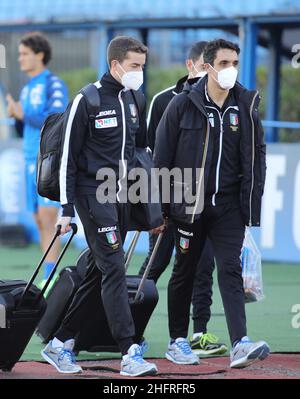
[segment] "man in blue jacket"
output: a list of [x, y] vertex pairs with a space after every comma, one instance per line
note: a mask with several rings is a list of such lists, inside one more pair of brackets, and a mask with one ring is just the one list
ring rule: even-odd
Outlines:
[[[19, 46], [19, 57], [20, 69], [27, 74], [30, 80], [21, 91], [20, 101], [16, 102], [10, 94], [7, 95], [8, 107], [8, 115], [23, 123], [23, 143], [26, 172], [26, 201], [28, 210], [33, 212], [40, 234], [40, 241], [42, 250], [45, 251], [51, 241], [53, 234], [53, 227], [57, 218], [57, 214], [59, 207], [59, 203], [53, 202], [38, 195], [36, 187], [36, 160], [39, 148], [40, 134], [40, 130], [43, 125], [46, 118], [51, 114], [64, 111], [67, 105], [68, 101], [67, 89], [64, 83], [56, 76], [51, 73], [46, 67], [51, 58], [51, 48], [47, 39], [41, 34], [37, 32], [28, 34], [22, 37]], [[47, 256], [44, 266], [44, 278], [40, 285], [43, 285], [51, 271], [57, 256], [59, 242], [57, 242]]]

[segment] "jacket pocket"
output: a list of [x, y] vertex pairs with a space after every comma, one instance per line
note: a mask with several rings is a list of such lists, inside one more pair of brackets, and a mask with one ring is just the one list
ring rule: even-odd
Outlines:
[[189, 182], [175, 181], [175, 180], [171, 183], [170, 198], [170, 215], [176, 219], [181, 220], [186, 220], [186, 218], [190, 218], [191, 214], [191, 210], [195, 204], [195, 199], [192, 195], [193, 189], [193, 183]]
[[194, 168], [200, 166], [200, 161], [202, 157], [205, 146], [205, 128], [203, 123], [201, 119], [199, 119], [198, 124], [189, 122], [186, 118], [180, 122], [180, 133], [177, 146], [176, 161], [178, 161], [176, 166], [183, 168]]

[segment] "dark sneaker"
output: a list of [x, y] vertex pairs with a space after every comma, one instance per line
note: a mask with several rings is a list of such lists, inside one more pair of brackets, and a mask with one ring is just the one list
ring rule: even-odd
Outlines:
[[205, 333], [205, 334], [200, 335], [196, 338], [191, 337], [189, 340], [191, 348], [193, 352], [194, 353], [198, 355], [222, 355], [226, 353], [228, 349], [226, 345], [224, 343], [220, 343], [218, 337], [214, 335], [209, 333]]

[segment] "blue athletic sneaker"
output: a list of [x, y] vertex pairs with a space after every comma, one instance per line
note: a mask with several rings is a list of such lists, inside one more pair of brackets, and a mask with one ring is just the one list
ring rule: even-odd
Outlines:
[[157, 374], [157, 368], [155, 364], [145, 361], [142, 356], [142, 352], [140, 346], [134, 343], [129, 349], [127, 354], [123, 356], [121, 363], [121, 368], [120, 375], [135, 377], [140, 376], [149, 376]]
[[268, 355], [270, 351], [268, 344], [264, 341], [253, 342], [245, 335], [232, 349], [230, 355], [231, 362], [230, 365], [231, 368], [243, 368], [248, 366], [254, 362], [258, 360], [264, 360]]
[[73, 351], [74, 345], [74, 341], [75, 340], [71, 339], [66, 341], [63, 345], [63, 347], [55, 348], [52, 345], [52, 340], [47, 345], [41, 352], [42, 357], [49, 363], [55, 367], [60, 373], [71, 373], [69, 374], [78, 373], [82, 373], [82, 368], [78, 365], [77, 365], [75, 361], [75, 357]]
[[144, 337], [143, 336], [139, 344], [141, 351], [142, 355], [143, 355], [149, 350], [149, 346], [148, 343]]
[[166, 358], [174, 363], [179, 364], [183, 364], [196, 365], [201, 364], [197, 355], [193, 353], [187, 339], [183, 338], [177, 338], [174, 343], [168, 345], [168, 352], [165, 354]]

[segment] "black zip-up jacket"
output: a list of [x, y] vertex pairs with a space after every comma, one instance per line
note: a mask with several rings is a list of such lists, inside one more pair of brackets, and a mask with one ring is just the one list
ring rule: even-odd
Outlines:
[[[146, 104], [143, 94], [139, 91], [135, 92], [138, 103], [130, 90], [125, 90], [123, 86], [113, 78], [110, 73], [106, 73], [101, 80], [95, 83], [100, 95], [100, 107], [99, 112], [92, 124], [91, 135], [89, 129], [89, 117], [85, 98], [80, 92], [69, 106], [69, 115], [66, 123], [64, 144], [60, 170], [60, 197], [63, 210], [63, 216], [74, 216], [74, 199], [75, 195], [96, 194], [96, 189], [101, 182], [95, 178], [99, 168], [110, 168], [115, 171], [118, 180], [117, 187], [119, 195], [122, 189], [122, 181], [126, 176], [126, 172], [135, 166], [135, 147], [147, 148]], [[119, 176], [119, 162], [121, 167], [121, 176]]]
[[[187, 86], [183, 92], [173, 98], [166, 110], [157, 128], [154, 155], [155, 166], [160, 169], [164, 167], [170, 169], [177, 167], [183, 172], [183, 168], [191, 168], [194, 173], [191, 185], [174, 180], [171, 184], [171, 193], [177, 184], [182, 185], [182, 190], [192, 192], [195, 196], [195, 200], [192, 204], [184, 200], [176, 204], [171, 195], [171, 202], [162, 204], [164, 213], [179, 221], [190, 223], [199, 218], [204, 206], [205, 192], [211, 165], [213, 149], [213, 141], [210, 136], [210, 126], [204, 102], [205, 88], [207, 76], [191, 87]], [[261, 200], [264, 188], [266, 168], [264, 135], [258, 112], [258, 106], [260, 98], [258, 91], [249, 91], [240, 84], [236, 83], [233, 90], [239, 109], [240, 121], [240, 132], [241, 136], [239, 152], [241, 164], [240, 202], [245, 224], [256, 226], [260, 226]], [[196, 168], [204, 170], [197, 181], [195, 172]]]
[[156, 133], [156, 130], [162, 116], [169, 103], [174, 96], [182, 92], [184, 84], [187, 79], [187, 75], [178, 80], [177, 84], [167, 88], [154, 95], [150, 104], [147, 118], [149, 147], [150, 147], [152, 151], [154, 150]]
[[188, 74], [178, 80], [176, 85], [167, 88], [153, 96], [152, 100], [150, 104], [149, 109], [147, 120], [148, 130], [148, 138], [149, 146], [153, 152], [155, 146], [156, 130], [162, 116], [169, 103], [173, 97], [182, 92], [184, 86], [188, 84], [191, 85], [197, 82], [199, 78], [194, 78], [188, 79]]
[[205, 96], [205, 106], [209, 117], [210, 125], [210, 138], [213, 142], [213, 150], [209, 177], [206, 185], [205, 200], [205, 205], [218, 205], [222, 203], [234, 202], [238, 202], [239, 196], [241, 174], [240, 157], [239, 150], [240, 146], [239, 111], [233, 91], [231, 89], [221, 109], [209, 98], [206, 87]]

